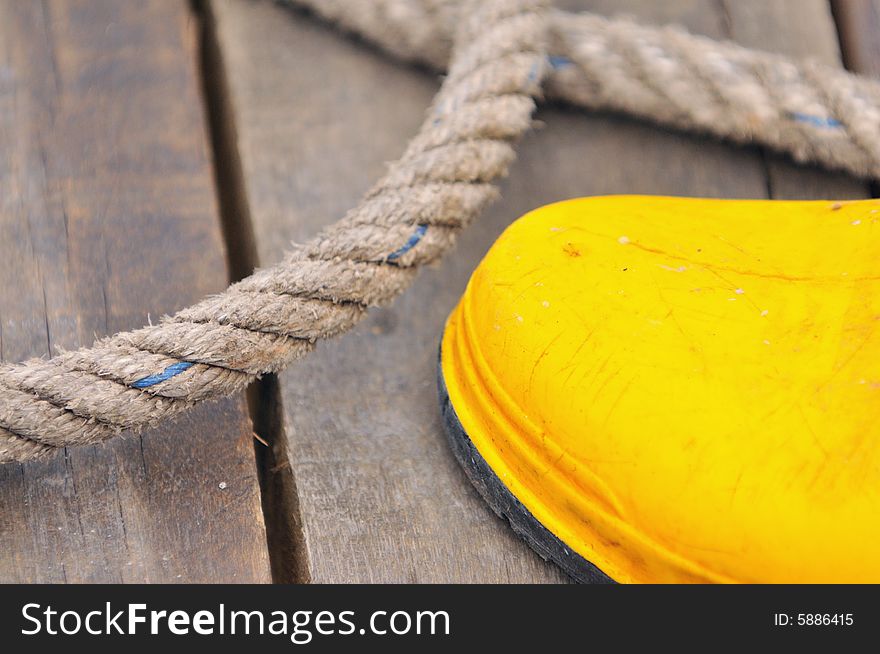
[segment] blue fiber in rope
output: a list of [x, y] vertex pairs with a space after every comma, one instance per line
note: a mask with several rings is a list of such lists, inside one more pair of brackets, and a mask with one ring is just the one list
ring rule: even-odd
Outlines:
[[540, 72], [540, 62], [536, 61], [532, 66], [528, 75], [528, 80], [533, 83], [537, 78]]
[[826, 118], [818, 116], [796, 112], [790, 112], [789, 117], [796, 121], [807, 123], [820, 128], [837, 128], [842, 127], [842, 123], [834, 118]]
[[552, 55], [547, 58], [552, 68], [557, 69], [569, 66], [573, 64], [572, 60], [562, 56]]
[[413, 248], [423, 237], [427, 231], [428, 225], [424, 224], [419, 224], [414, 232], [403, 246], [387, 256], [387, 260], [391, 261], [395, 260]]
[[133, 388], [142, 389], [158, 384], [185, 371], [194, 365], [192, 362], [181, 361], [173, 364], [167, 367], [160, 373], [148, 376], [135, 381], [131, 385]]

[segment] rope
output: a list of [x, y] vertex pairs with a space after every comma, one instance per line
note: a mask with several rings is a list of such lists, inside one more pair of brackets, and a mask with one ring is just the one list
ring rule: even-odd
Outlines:
[[311, 351], [317, 341], [347, 331], [364, 316], [366, 307], [390, 301], [411, 283], [418, 267], [436, 260], [452, 246], [456, 235], [497, 193], [491, 182], [505, 173], [515, 154], [510, 143], [528, 129], [546, 63], [544, 47], [545, 22], [538, 0], [495, 0], [476, 2], [463, 17], [449, 74], [434, 100], [423, 125], [402, 156], [354, 210], [311, 241], [287, 253], [282, 262], [149, 327], [112, 336], [88, 348], [0, 368], [0, 462], [27, 461], [62, 447], [102, 442], [126, 430], [137, 431], [180, 413], [194, 403], [219, 398], [242, 389], [259, 375], [278, 370]]
[[[751, 50], [735, 44], [692, 35], [678, 27], [649, 27], [621, 18], [611, 19], [592, 14], [549, 10], [548, 45], [550, 69], [543, 89], [547, 98], [589, 109], [624, 113], [668, 127], [705, 134], [742, 144], [754, 143], [782, 152], [803, 163], [814, 163], [862, 177], [880, 178], [880, 85], [837, 68], [808, 61], [799, 63], [780, 55]], [[303, 7], [375, 44], [399, 58], [443, 71], [448, 61], [460, 0], [376, 0], [354, 3], [343, 0], [283, 0], [288, 4]]]
[[300, 4], [369, 38], [395, 54], [440, 68], [450, 61], [449, 72], [420, 130], [401, 156], [354, 210], [313, 240], [288, 252], [282, 261], [152, 326], [100, 340], [93, 347], [0, 367], [0, 462], [27, 461], [66, 446], [100, 443], [126, 430], [139, 431], [199, 403], [239, 391], [261, 374], [275, 372], [311, 351], [317, 341], [351, 329], [370, 306], [390, 301], [411, 283], [419, 267], [437, 259], [452, 246], [456, 235], [497, 194], [491, 182], [504, 175], [515, 156], [511, 145], [530, 125], [534, 102], [545, 76], [547, 94], [587, 108], [619, 110], [664, 124], [773, 147], [804, 161], [813, 161], [863, 176], [880, 177], [880, 91], [876, 84], [819, 64], [801, 63], [693, 36], [674, 29], [654, 29], [623, 21], [543, 9], [541, 0], [482, 0], [460, 10], [461, 0], [380, 0], [352, 3], [335, 0], [297, 0]]

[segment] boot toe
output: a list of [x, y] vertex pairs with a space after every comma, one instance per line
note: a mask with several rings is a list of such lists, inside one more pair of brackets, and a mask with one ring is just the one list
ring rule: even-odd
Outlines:
[[441, 369], [455, 413], [477, 450], [507, 489], [557, 538], [618, 582], [880, 582], [875, 544], [880, 536], [880, 386], [878, 322], [880, 315], [880, 202], [767, 202], [635, 197], [602, 197], [568, 201], [542, 208], [516, 221], [499, 239], [480, 264], [446, 326], [441, 351]]

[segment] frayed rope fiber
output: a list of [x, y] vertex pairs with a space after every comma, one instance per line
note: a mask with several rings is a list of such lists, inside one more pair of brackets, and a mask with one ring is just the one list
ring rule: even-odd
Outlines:
[[880, 85], [842, 71], [700, 38], [672, 28], [648, 28], [631, 22], [548, 10], [540, 0], [376, 0], [353, 3], [340, 0], [296, 0], [298, 4], [374, 42], [396, 55], [449, 71], [422, 126], [401, 157], [355, 208], [311, 241], [288, 252], [283, 260], [152, 326], [102, 339], [92, 346], [53, 357], [0, 366], [0, 463], [31, 460], [67, 446], [100, 443], [126, 430], [137, 432], [199, 403], [239, 391], [262, 373], [275, 372], [311, 351], [317, 341], [347, 331], [363, 317], [368, 307], [390, 301], [411, 283], [419, 267], [438, 259], [453, 245], [456, 236], [497, 194], [493, 182], [506, 173], [515, 156], [511, 144], [529, 128], [538, 93], [588, 108], [620, 111], [670, 126], [775, 148], [796, 158], [880, 179]]

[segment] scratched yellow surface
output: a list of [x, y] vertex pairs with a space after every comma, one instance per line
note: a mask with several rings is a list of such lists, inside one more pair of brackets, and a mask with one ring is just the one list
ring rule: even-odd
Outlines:
[[618, 581], [880, 581], [880, 336], [880, 201], [829, 202], [736, 201], [625, 196], [579, 199], [544, 207], [518, 220], [503, 234], [480, 265], [447, 326], [443, 347], [443, 370], [453, 406], [476, 447], [506, 485], [540, 521], [568, 545]]

